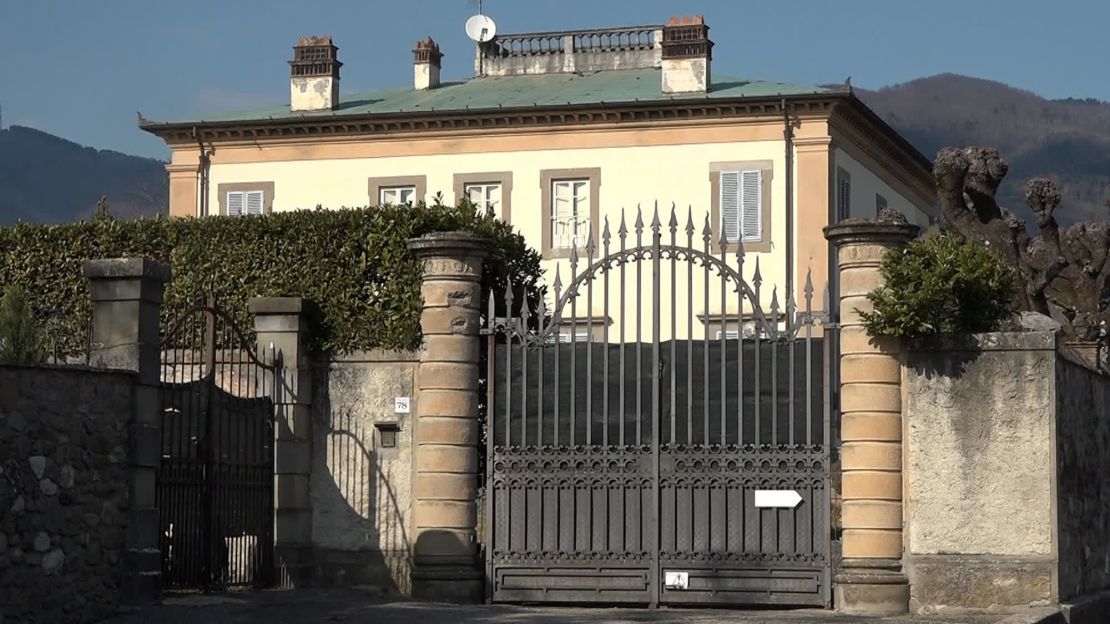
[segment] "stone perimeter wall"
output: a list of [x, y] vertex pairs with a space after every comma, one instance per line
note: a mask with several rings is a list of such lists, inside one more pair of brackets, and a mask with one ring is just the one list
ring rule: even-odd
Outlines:
[[1058, 348], [1055, 332], [997, 333], [941, 340], [909, 351], [903, 368], [905, 401], [905, 564], [911, 583], [911, 608], [916, 612], [957, 611], [1004, 611], [1030, 606], [1053, 605], [1110, 587], [1110, 433], [1110, 378], [1080, 364], [1080, 358]]
[[1056, 361], [1056, 428], [1058, 540], [1059, 560], [1059, 592], [1062, 600], [1110, 588], [1110, 378], [1083, 365], [1079, 357], [1064, 353]]
[[83, 368], [0, 366], [0, 622], [81, 623], [98, 620], [113, 613], [120, 602], [121, 556], [125, 542], [128, 501], [127, 478], [133, 378], [130, 373], [97, 371]]
[[[420, 354], [413, 352], [370, 351], [313, 362], [313, 407], [314, 431], [311, 484], [312, 532], [316, 583], [326, 585], [364, 585], [377, 587], [387, 594], [409, 594], [411, 590], [411, 496], [414, 442], [412, 417], [415, 412], [415, 376]], [[395, 448], [382, 448], [380, 432], [374, 425], [384, 422], [396, 423], [399, 427]], [[410, 397], [410, 414], [395, 414], [394, 397]]]

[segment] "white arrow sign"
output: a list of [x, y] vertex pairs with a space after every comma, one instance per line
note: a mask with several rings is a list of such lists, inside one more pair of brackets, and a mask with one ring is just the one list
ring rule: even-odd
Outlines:
[[794, 490], [756, 490], [754, 494], [754, 503], [757, 508], [795, 508], [804, 499]]

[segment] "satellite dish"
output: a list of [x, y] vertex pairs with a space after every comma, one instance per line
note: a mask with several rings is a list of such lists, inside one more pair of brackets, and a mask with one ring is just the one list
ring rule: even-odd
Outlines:
[[477, 42], [482, 43], [492, 40], [496, 34], [496, 25], [492, 19], [485, 15], [479, 14], [473, 16], [466, 21], [465, 29], [468, 37]]

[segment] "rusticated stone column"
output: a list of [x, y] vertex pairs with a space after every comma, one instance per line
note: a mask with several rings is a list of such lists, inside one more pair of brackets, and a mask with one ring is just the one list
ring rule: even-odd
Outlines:
[[842, 532], [842, 563], [834, 581], [834, 603], [839, 610], [853, 614], [891, 614], [908, 612], [910, 587], [902, 568], [903, 545], [901, 376], [900, 347], [898, 340], [871, 339], [862, 325], [859, 312], [873, 308], [865, 295], [882, 284], [879, 265], [886, 251], [904, 246], [920, 229], [901, 218], [877, 221], [850, 220], [825, 228], [825, 236], [838, 250], [839, 281]]
[[282, 587], [297, 587], [309, 583], [313, 569], [312, 552], [312, 514], [310, 496], [311, 457], [312, 453], [311, 374], [305, 341], [307, 329], [304, 300], [293, 297], [262, 297], [249, 300], [249, 310], [254, 315], [258, 356], [265, 361], [274, 357], [278, 362], [274, 382], [275, 421], [274, 506], [274, 557], [276, 578]]
[[417, 375], [415, 473], [413, 500], [413, 525], [414, 551], [412, 589], [415, 598], [455, 602], [477, 602], [483, 599], [483, 576], [476, 536], [478, 444], [479, 440], [478, 413], [479, 320], [482, 262], [488, 251], [489, 241], [463, 232], [434, 233], [409, 241], [409, 247], [425, 264], [422, 286], [423, 306], [421, 321], [424, 343]]
[[89, 281], [92, 304], [92, 326], [90, 340], [90, 366], [133, 371], [137, 374], [133, 392], [133, 408], [129, 454], [129, 503], [126, 539], [122, 560], [122, 599], [125, 604], [138, 605], [153, 603], [161, 597], [161, 556], [159, 540], [159, 517], [156, 505], [155, 476], [161, 457], [161, 431], [159, 315], [165, 284], [170, 278], [170, 267], [146, 258], [92, 259], [84, 264], [84, 274]]

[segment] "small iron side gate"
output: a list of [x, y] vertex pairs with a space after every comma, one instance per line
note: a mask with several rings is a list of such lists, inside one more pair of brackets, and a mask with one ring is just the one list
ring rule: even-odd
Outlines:
[[801, 310], [789, 292], [782, 307], [775, 289], [766, 314], [761, 306], [762, 280], [757, 256], [750, 285], [744, 278], [744, 246], [714, 241], [707, 216], [695, 249], [695, 226], [689, 213], [682, 231], [673, 208], [667, 225], [660, 224], [658, 208], [646, 229], [639, 213], [630, 232], [623, 219], [614, 237], [605, 221], [599, 253], [592, 235], [569, 258], [573, 276], [565, 291], [558, 271], [554, 283], [554, 309], [532, 309], [508, 288], [504, 296], [511, 318], [495, 319], [492, 295], [486, 325], [489, 344], [485, 533], [488, 595], [492, 601], [527, 602], [829, 606], [830, 602], [830, 356], [816, 324], [825, 314], [814, 310], [812, 281], [807, 277]]
[[172, 321], [162, 336], [162, 454], [156, 477], [156, 492], [160, 518], [163, 586], [168, 588], [218, 590], [234, 586], [264, 586], [270, 584], [273, 572], [274, 390], [278, 357], [271, 351], [263, 362], [230, 316], [210, 299], [204, 304], [189, 308]]

